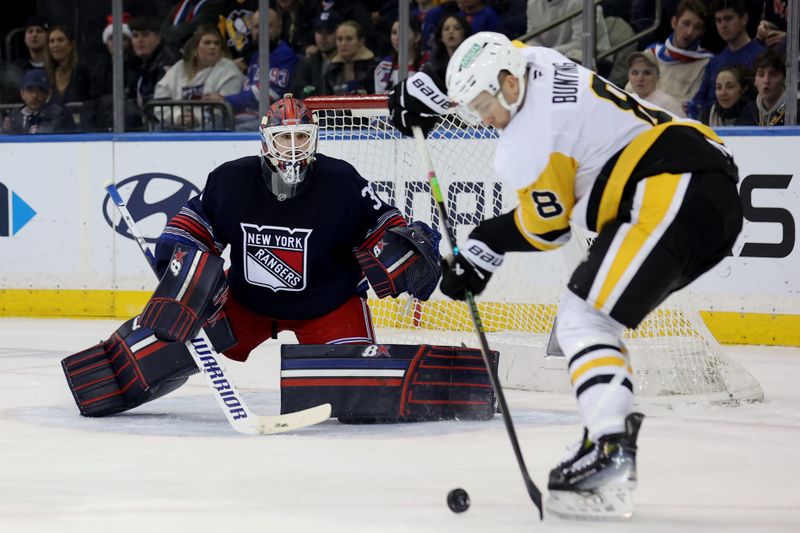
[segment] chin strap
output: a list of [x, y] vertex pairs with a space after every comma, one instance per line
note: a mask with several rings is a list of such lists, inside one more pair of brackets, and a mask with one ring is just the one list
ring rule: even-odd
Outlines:
[[519, 80], [520, 83], [518, 96], [515, 102], [511, 104], [507, 102], [501, 90], [498, 92], [497, 96], [498, 100], [502, 107], [506, 109], [510, 112], [510, 116], [512, 119], [516, 115], [523, 100], [525, 95], [526, 83], [524, 78]]

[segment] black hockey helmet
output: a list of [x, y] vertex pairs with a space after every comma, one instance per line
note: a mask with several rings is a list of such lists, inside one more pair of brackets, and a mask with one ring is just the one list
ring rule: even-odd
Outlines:
[[288, 92], [283, 98], [273, 103], [262, 118], [259, 130], [262, 142], [261, 152], [262, 168], [266, 166], [264, 177], [268, 188], [281, 200], [296, 196], [302, 188], [306, 175], [314, 160], [316, 154], [318, 127], [313, 121], [311, 115], [301, 100], [295, 98]]

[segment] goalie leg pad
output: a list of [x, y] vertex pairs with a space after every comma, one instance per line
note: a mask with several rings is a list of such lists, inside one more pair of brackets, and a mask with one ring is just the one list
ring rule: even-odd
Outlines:
[[[496, 413], [496, 397], [479, 350], [466, 348], [422, 345], [283, 345], [281, 351], [281, 410], [286, 413], [324, 403], [332, 403], [332, 416], [347, 423], [404, 422], [457, 419], [468, 420], [488, 420]], [[498, 352], [491, 352], [491, 362], [496, 372], [499, 356]]]
[[[64, 358], [61, 363], [68, 384], [81, 414], [88, 417], [101, 417], [123, 412], [165, 395], [179, 388], [191, 375], [199, 372], [184, 343], [168, 343], [157, 339], [151, 330], [138, 326], [137, 317], [126, 322], [107, 340], [88, 349]], [[224, 315], [206, 330], [215, 347], [224, 348], [234, 342]]]
[[165, 341], [182, 343], [195, 336], [204, 323], [215, 315], [223, 305], [227, 294], [227, 285], [221, 257], [189, 247], [178, 245], [174, 250], [171, 260], [154, 293], [142, 313], [140, 321], [142, 327], [152, 329], [158, 338]]
[[381, 240], [373, 248], [356, 251], [356, 257], [367, 279], [379, 298], [390, 296], [394, 297], [404, 292], [408, 293], [421, 300], [427, 300], [436, 288], [441, 275], [441, 257], [438, 248], [441, 235], [435, 230], [421, 222], [413, 222], [408, 226], [388, 228]]
[[[110, 346], [107, 341], [90, 348], [64, 358], [61, 362], [66, 379], [75, 401], [82, 415], [89, 417], [110, 415], [126, 410], [126, 403], [123, 395], [123, 388], [118, 380], [119, 374], [112, 364], [111, 359]], [[123, 379], [128, 378], [131, 384], [136, 382], [135, 376], [131, 381], [130, 376], [126, 375]]]

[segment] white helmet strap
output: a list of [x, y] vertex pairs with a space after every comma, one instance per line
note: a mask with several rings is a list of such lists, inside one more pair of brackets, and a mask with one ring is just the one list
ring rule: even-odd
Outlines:
[[525, 94], [526, 84], [525, 75], [518, 78], [519, 84], [519, 92], [515, 102], [511, 104], [508, 103], [502, 91], [502, 88], [498, 91], [497, 96], [499, 102], [503, 108], [507, 109], [510, 113], [510, 118], [514, 118], [524, 98]]

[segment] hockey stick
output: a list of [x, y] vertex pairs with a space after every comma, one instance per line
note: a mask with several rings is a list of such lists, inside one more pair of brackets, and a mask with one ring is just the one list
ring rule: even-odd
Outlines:
[[[186, 342], [186, 347], [212, 390], [229, 423], [238, 432], [251, 435], [264, 435], [282, 433], [321, 423], [329, 418], [331, 413], [331, 405], [327, 403], [292, 413], [268, 416], [255, 414], [249, 410], [220, 361], [219, 355], [214, 348], [205, 331], [201, 329], [196, 337]], [[158, 276], [155, 266], [155, 258], [138, 229], [124, 201], [113, 183], [109, 182], [105, 188], [114, 203], [153, 271]]]
[[[480, 350], [492, 385], [496, 392], [502, 415], [522, 476], [531, 499], [539, 511], [541, 521], [543, 519], [542, 494], [531, 478], [524, 461], [517, 436], [499, 379], [490, 361], [490, 351], [478, 309], [471, 291], [466, 291], [466, 301], [471, 319], [480, 343]], [[454, 257], [460, 253], [456, 242], [454, 230], [447, 215], [442, 193], [429, 151], [425, 142], [425, 138], [419, 126], [413, 126], [413, 131], [417, 150], [427, 170], [427, 178], [440, 216], [446, 239]]]

